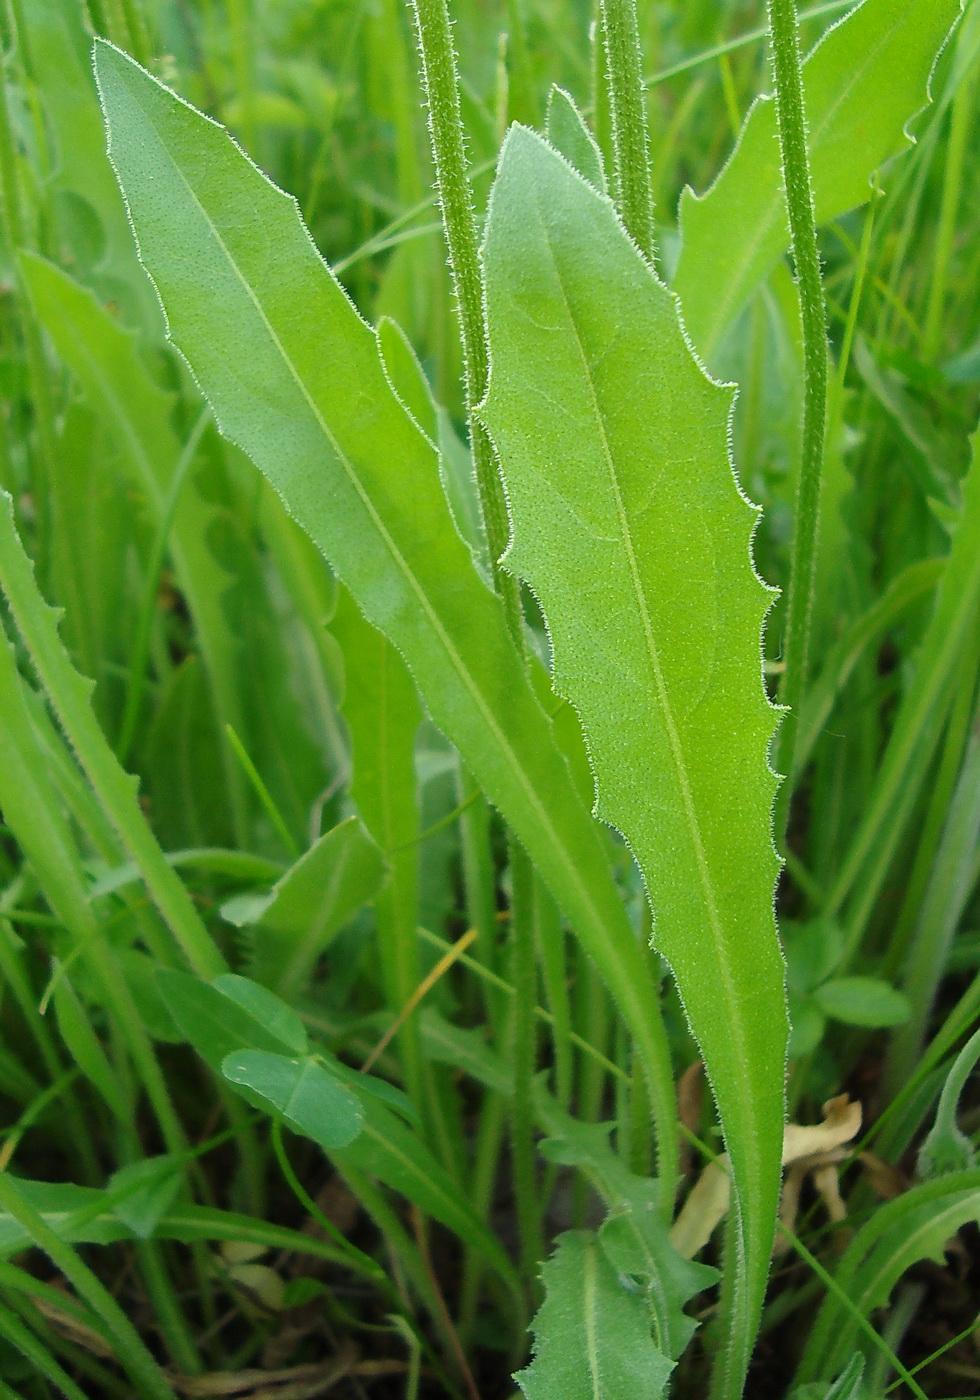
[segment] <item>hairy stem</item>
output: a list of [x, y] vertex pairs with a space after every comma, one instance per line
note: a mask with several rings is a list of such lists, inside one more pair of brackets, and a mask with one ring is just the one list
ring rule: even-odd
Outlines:
[[464, 389], [476, 478], [496, 589], [503, 600], [512, 636], [523, 651], [520, 603], [516, 579], [499, 568], [498, 562], [507, 547], [510, 530], [505, 497], [490, 440], [473, 412], [486, 393], [489, 374], [489, 356], [484, 311], [476, 215], [468, 175], [465, 132], [460, 106], [458, 73], [447, 0], [412, 0], [420, 54], [436, 180], [460, 325], [464, 364]]
[[533, 930], [533, 911], [536, 879], [531, 862], [521, 847], [513, 839], [510, 846], [512, 890], [512, 940], [514, 997], [511, 1053], [514, 1075], [514, 1090], [511, 1118], [511, 1144], [516, 1202], [521, 1243], [521, 1260], [526, 1282], [533, 1280], [544, 1253], [535, 1166], [533, 1084], [537, 1058], [537, 1045], [535, 1009], [537, 1000], [537, 959]]
[[635, 0], [602, 0], [603, 35], [606, 49], [608, 90], [612, 124], [616, 202], [626, 228], [645, 256], [653, 260], [655, 247], [654, 217], [645, 91], [641, 66], [641, 53]]
[[802, 444], [785, 627], [784, 670], [779, 700], [788, 707], [780, 735], [779, 762], [786, 779], [776, 801], [776, 831], [778, 839], [784, 838], [790, 800], [800, 705], [806, 684], [819, 522], [819, 505], [825, 434], [828, 373], [826, 318], [807, 145], [806, 116], [795, 0], [768, 0], [780, 149], [802, 321], [804, 362], [804, 397]]

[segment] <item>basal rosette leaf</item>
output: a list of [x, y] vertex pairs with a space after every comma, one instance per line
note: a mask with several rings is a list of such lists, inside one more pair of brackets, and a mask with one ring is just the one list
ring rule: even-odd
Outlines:
[[772, 840], [771, 807], [777, 783], [766, 756], [777, 717], [762, 688], [761, 625], [772, 595], [751, 567], [751, 537], [757, 512], [738, 491], [726, 439], [733, 392], [706, 377], [685, 343], [674, 300], [629, 239], [612, 208], [541, 137], [515, 126], [505, 142], [493, 192], [484, 253], [492, 366], [489, 395], [481, 411], [499, 453], [514, 526], [506, 562], [537, 594], [550, 630], [556, 687], [580, 713], [596, 776], [597, 813], [624, 833], [643, 871], [655, 916], [654, 942], [671, 964], [714, 1089], [732, 1161], [739, 1204], [743, 1292], [734, 1371], [744, 1367], [765, 1284], [779, 1185], [787, 1027], [782, 963], [774, 922], [773, 893], [778, 864]]
[[652, 1340], [649, 1313], [642, 1296], [627, 1289], [604, 1254], [595, 1235], [587, 1231], [570, 1231], [559, 1237], [555, 1254], [541, 1269], [546, 1297], [531, 1326], [535, 1335], [534, 1357], [529, 1366], [515, 1376], [527, 1400], [659, 1400], [664, 1394], [673, 1365]]
[[602, 836], [579, 797], [560, 748], [509, 634], [500, 601], [483, 582], [457, 529], [440, 482], [438, 452], [399, 400], [385, 373], [376, 338], [321, 258], [289, 197], [267, 180], [219, 126], [185, 103], [119, 50], [99, 40], [94, 61], [110, 133], [110, 153], [127, 200], [143, 263], [154, 278], [175, 344], [191, 364], [222, 431], [250, 455], [353, 595], [365, 616], [403, 655], [431, 717], [458, 748], [467, 765], [529, 853], [614, 993], [656, 1089], [667, 1174], [676, 1169], [667, 1051], [652, 983], [615, 884]]

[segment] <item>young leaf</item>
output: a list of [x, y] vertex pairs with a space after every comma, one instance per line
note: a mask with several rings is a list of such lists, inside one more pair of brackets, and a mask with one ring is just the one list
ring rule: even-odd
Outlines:
[[[907, 123], [929, 101], [929, 79], [938, 54], [961, 8], [961, 0], [865, 0], [826, 33], [804, 64], [809, 153], [817, 223], [827, 222], [870, 198], [870, 178], [883, 162], [908, 146]], [[700, 199], [687, 187], [679, 204], [683, 247], [672, 286], [681, 298], [686, 328], [700, 354], [709, 364], [724, 335], [754, 289], [789, 246], [789, 231], [780, 168], [773, 98], [761, 97], [751, 106], [733, 154], [712, 187]]]
[[850, 1361], [836, 1381], [832, 1384], [821, 1382], [810, 1383], [794, 1389], [788, 1400], [867, 1400], [867, 1396], [861, 1384], [864, 1372], [865, 1358], [860, 1352], [854, 1352]]
[[684, 343], [674, 300], [630, 241], [612, 208], [539, 137], [516, 126], [506, 140], [491, 201], [485, 257], [492, 372], [483, 415], [499, 453], [514, 525], [506, 563], [535, 590], [550, 628], [556, 689], [573, 703], [582, 721], [596, 775], [596, 813], [623, 832], [644, 874], [655, 917], [654, 941], [674, 972], [718, 1102], [738, 1192], [746, 1288], [739, 1343], [748, 1344], [765, 1287], [779, 1185], [787, 1024], [781, 957], [774, 924], [773, 891], [778, 865], [770, 826], [776, 782], [766, 755], [777, 718], [761, 684], [760, 629], [772, 595], [752, 569], [750, 543], [755, 514], [736, 483], [726, 444], [732, 393], [708, 380]]
[[538, 1120], [551, 1136], [541, 1144], [542, 1155], [554, 1162], [577, 1166], [589, 1179], [610, 1211], [599, 1233], [600, 1245], [619, 1273], [641, 1281], [652, 1314], [658, 1347], [671, 1359], [680, 1357], [697, 1325], [682, 1309], [691, 1297], [718, 1282], [716, 1270], [682, 1257], [672, 1243], [660, 1209], [661, 1184], [657, 1180], [638, 1176], [630, 1172], [609, 1144], [610, 1123], [581, 1123], [563, 1112], [550, 1096], [539, 1092], [536, 1097]]
[[295, 1130], [310, 1138], [326, 1151], [348, 1146], [361, 1131], [363, 1114], [358, 1097], [313, 1058], [291, 1059], [281, 1055], [246, 1049], [229, 1055], [222, 1061], [221, 1072], [230, 1082], [247, 1087], [274, 1106]]
[[318, 960], [334, 936], [358, 908], [377, 895], [387, 875], [384, 858], [360, 821], [354, 816], [326, 833], [287, 870], [267, 896], [237, 896], [222, 905], [222, 917], [239, 926], [255, 924], [252, 974], [256, 979], [272, 986], [285, 998], [300, 992]]
[[957, 1117], [960, 1096], [980, 1057], [980, 1031], [978, 1029], [961, 1050], [946, 1078], [939, 1101], [933, 1126], [920, 1147], [917, 1159], [917, 1174], [925, 1180], [959, 1170], [974, 1167], [977, 1162], [977, 1153], [972, 1141], [958, 1126]]
[[649, 1314], [642, 1297], [623, 1286], [592, 1233], [574, 1230], [559, 1237], [556, 1253], [541, 1269], [547, 1296], [532, 1325], [535, 1336], [534, 1358], [528, 1367], [514, 1376], [528, 1400], [656, 1400], [663, 1395], [673, 1366], [651, 1339]]
[[100, 41], [95, 63], [109, 123], [111, 152], [139, 238], [141, 253], [165, 304], [174, 340], [192, 364], [224, 432], [249, 452], [354, 595], [365, 616], [403, 653], [432, 718], [456, 745], [475, 777], [526, 847], [619, 1002], [651, 1078], [668, 1173], [675, 1171], [675, 1137], [669, 1064], [651, 978], [612, 878], [600, 833], [582, 803], [508, 632], [500, 602], [485, 586], [456, 530], [439, 481], [437, 453], [390, 389], [373, 335], [322, 261], [291, 201], [262, 176], [220, 128], [181, 101], [121, 52]]

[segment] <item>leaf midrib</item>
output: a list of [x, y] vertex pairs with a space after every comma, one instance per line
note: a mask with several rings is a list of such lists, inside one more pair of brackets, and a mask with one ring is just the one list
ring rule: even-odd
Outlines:
[[397, 567], [409, 585], [459, 678], [470, 695], [491, 732], [553, 847], [558, 851], [568, 878], [574, 885], [595, 927], [604, 928], [605, 922], [592, 903], [587, 885], [580, 877], [575, 863], [567, 859], [561, 842], [544, 806], [482, 695], [482, 691], [463, 661], [416, 576], [392, 538], [346, 455], [335, 438], [277, 334], [261, 303], [231, 253], [213, 221], [151, 120], [146, 118], [157, 136], [159, 146], [213, 235], [227, 262], [255, 309], [276, 349], [363, 504]]
[[[536, 198], [535, 206], [555, 277], [572, 331], [600, 440], [628, 564], [631, 584], [641, 618], [646, 646], [667, 731], [669, 744], [708, 914], [713, 941], [730, 1007], [738, 1006], [739, 998], [735, 988], [716, 895], [693, 798], [682, 744], [670, 702], [645, 592], [636, 558], [628, 515], [622, 497], [616, 467], [607, 435], [605, 417], [590, 370], [582, 338], [553, 248], [550, 232], [542, 213], [540, 203]], [[748, 1063], [742, 1019], [734, 1015], [733, 1028], [741, 1064]], [[754, 1126], [754, 1114], [748, 1113], [749, 1122]]]

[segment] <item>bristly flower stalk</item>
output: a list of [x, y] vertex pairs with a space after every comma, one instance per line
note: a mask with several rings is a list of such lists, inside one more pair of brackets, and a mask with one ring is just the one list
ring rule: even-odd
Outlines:
[[642, 77], [640, 44], [635, 0], [602, 0], [602, 27], [606, 53], [614, 153], [616, 203], [626, 228], [645, 256], [652, 262], [655, 254], [654, 214], [645, 88]]
[[465, 132], [460, 105], [458, 72], [447, 0], [412, 0], [422, 71], [437, 188], [459, 317], [464, 363], [464, 390], [475, 472], [496, 589], [504, 603], [510, 630], [519, 649], [523, 651], [523, 634], [519, 592], [513, 576], [500, 569], [498, 562], [506, 549], [510, 534], [505, 496], [489, 438], [473, 412], [486, 393], [489, 374], [489, 356], [485, 324], [477, 222], [468, 175]]
[[776, 803], [776, 836], [783, 841], [793, 787], [799, 710], [807, 678], [827, 406], [828, 356], [825, 308], [808, 152], [805, 101], [795, 0], [768, 0], [779, 138], [785, 191], [802, 318], [804, 366], [803, 430], [785, 627], [784, 670], [779, 699], [787, 707], [779, 742], [779, 765], [786, 778]]

